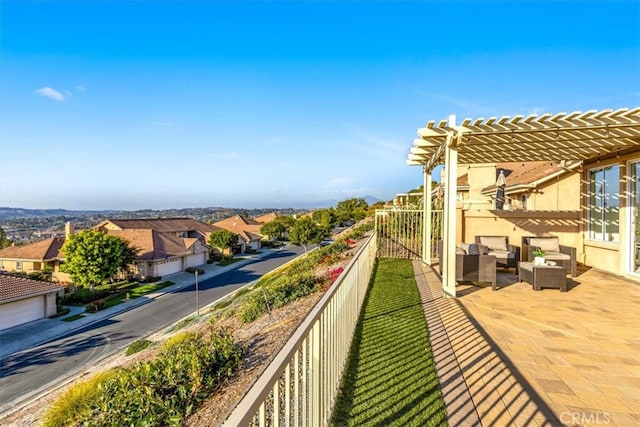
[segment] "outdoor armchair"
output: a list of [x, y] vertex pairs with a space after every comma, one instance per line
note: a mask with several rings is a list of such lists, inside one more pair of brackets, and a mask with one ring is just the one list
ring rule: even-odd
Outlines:
[[479, 246], [481, 253], [489, 255], [495, 255], [497, 266], [508, 268], [514, 268], [517, 275], [518, 273], [518, 263], [520, 260], [520, 247], [509, 243], [508, 236], [475, 236], [475, 241]]
[[[482, 282], [491, 283], [492, 290], [496, 290], [497, 283], [496, 276], [496, 256], [481, 254], [476, 244], [463, 244], [460, 247], [456, 248], [456, 267], [455, 280], [459, 282]], [[440, 240], [438, 247], [440, 273], [442, 274], [443, 256], [443, 244]]]
[[544, 257], [546, 261], [553, 261], [558, 265], [564, 267], [567, 272], [574, 278], [577, 274], [577, 263], [576, 248], [559, 244], [559, 237], [546, 237], [524, 236], [522, 239], [522, 251], [523, 259], [527, 261], [532, 261], [535, 257], [533, 253], [536, 249], [540, 249], [545, 252]]

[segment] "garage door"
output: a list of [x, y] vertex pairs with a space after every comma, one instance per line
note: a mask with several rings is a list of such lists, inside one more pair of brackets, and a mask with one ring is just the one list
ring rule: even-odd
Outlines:
[[189, 255], [187, 258], [187, 263], [186, 267], [200, 266], [201, 265], [205, 264], [206, 260], [206, 253], [199, 253], [201, 254], [197, 254]]
[[45, 313], [44, 306], [44, 296], [39, 296], [31, 298], [0, 305], [0, 330], [6, 329], [18, 325], [43, 318]]
[[163, 276], [174, 273], [182, 271], [182, 258], [166, 261], [161, 263], [157, 265], [158, 276]]

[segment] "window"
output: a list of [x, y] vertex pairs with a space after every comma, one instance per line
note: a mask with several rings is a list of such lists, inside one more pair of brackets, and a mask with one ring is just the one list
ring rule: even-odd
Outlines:
[[620, 170], [619, 165], [614, 165], [589, 171], [589, 188], [588, 192], [589, 196], [588, 234], [590, 239], [596, 240], [617, 242], [619, 237], [619, 211], [620, 203], [619, 190], [620, 186], [619, 181], [619, 176]]
[[523, 210], [527, 210], [527, 196], [528, 195], [524, 194], [522, 195], [521, 196], [521, 206]]
[[23, 265], [22, 266], [22, 261], [16, 261], [16, 271], [22, 271]]

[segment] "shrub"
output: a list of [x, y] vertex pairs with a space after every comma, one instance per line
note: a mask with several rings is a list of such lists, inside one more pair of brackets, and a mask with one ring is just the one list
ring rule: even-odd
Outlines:
[[249, 323], [255, 320], [263, 314], [267, 313], [267, 302], [270, 309], [281, 307], [297, 299], [310, 294], [318, 290], [318, 280], [309, 272], [302, 274], [277, 276], [279, 280], [275, 281], [268, 286], [264, 286], [256, 291], [245, 300], [240, 309], [239, 314], [240, 320], [244, 323]]
[[194, 274], [197, 272], [200, 276], [201, 275], [205, 273], [205, 270], [200, 268], [193, 267], [189, 267], [184, 271]]
[[92, 291], [87, 288], [77, 288], [75, 292], [64, 295], [61, 299], [61, 303], [64, 305], [83, 305], [105, 297], [110, 295], [111, 291], [104, 289], [100, 289]]
[[97, 374], [86, 381], [73, 385], [52, 404], [46, 413], [43, 420], [43, 426], [47, 427], [51, 427], [67, 425], [74, 425], [76, 420], [90, 417], [92, 410], [92, 404], [99, 391], [99, 385], [107, 380], [115, 374], [112, 370], [106, 372]]
[[191, 413], [237, 369], [243, 353], [234, 341], [231, 334], [224, 330], [212, 328], [209, 339], [194, 333], [180, 334], [168, 340], [155, 359], [137, 363], [130, 368], [118, 368], [101, 377], [90, 380], [90, 387], [73, 387], [66, 393], [73, 396], [66, 401], [56, 401], [46, 416], [47, 426], [60, 425], [180, 425], [183, 418]]
[[129, 346], [126, 351], [126, 356], [128, 356], [136, 353], [145, 349], [150, 346], [153, 342], [148, 340], [139, 340], [135, 341], [131, 344]]

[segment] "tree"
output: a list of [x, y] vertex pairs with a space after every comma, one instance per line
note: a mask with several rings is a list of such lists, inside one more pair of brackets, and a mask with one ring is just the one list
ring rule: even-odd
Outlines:
[[365, 218], [368, 205], [366, 201], [362, 198], [351, 198], [338, 203], [335, 209], [335, 213], [338, 221], [341, 223], [351, 220], [356, 222]]
[[0, 226], [0, 249], [8, 247], [12, 245], [13, 243], [13, 241], [7, 238], [5, 233], [3, 229]]
[[280, 221], [274, 220], [263, 225], [260, 230], [260, 234], [267, 236], [271, 239], [278, 237], [282, 235], [286, 229], [284, 224]]
[[94, 286], [103, 282], [112, 277], [121, 269], [125, 269], [138, 258], [136, 249], [130, 246], [129, 242], [119, 237], [107, 234], [97, 230], [84, 230], [76, 234], [68, 236], [62, 248], [65, 260], [61, 267], [62, 271], [70, 275], [74, 283], [89, 287], [93, 290]]
[[211, 232], [208, 243], [211, 247], [218, 248], [221, 250], [223, 257], [225, 256], [225, 249], [229, 249], [229, 252], [231, 252], [233, 247], [238, 244], [238, 235], [230, 231], [226, 230], [219, 230]]
[[313, 220], [326, 230], [331, 230], [338, 222], [335, 214], [333, 208], [327, 209], [320, 209], [313, 211], [312, 216]]
[[294, 244], [303, 246], [306, 254], [308, 244], [319, 243], [326, 235], [326, 231], [318, 225], [310, 218], [305, 217], [296, 221], [289, 231], [289, 239]]

